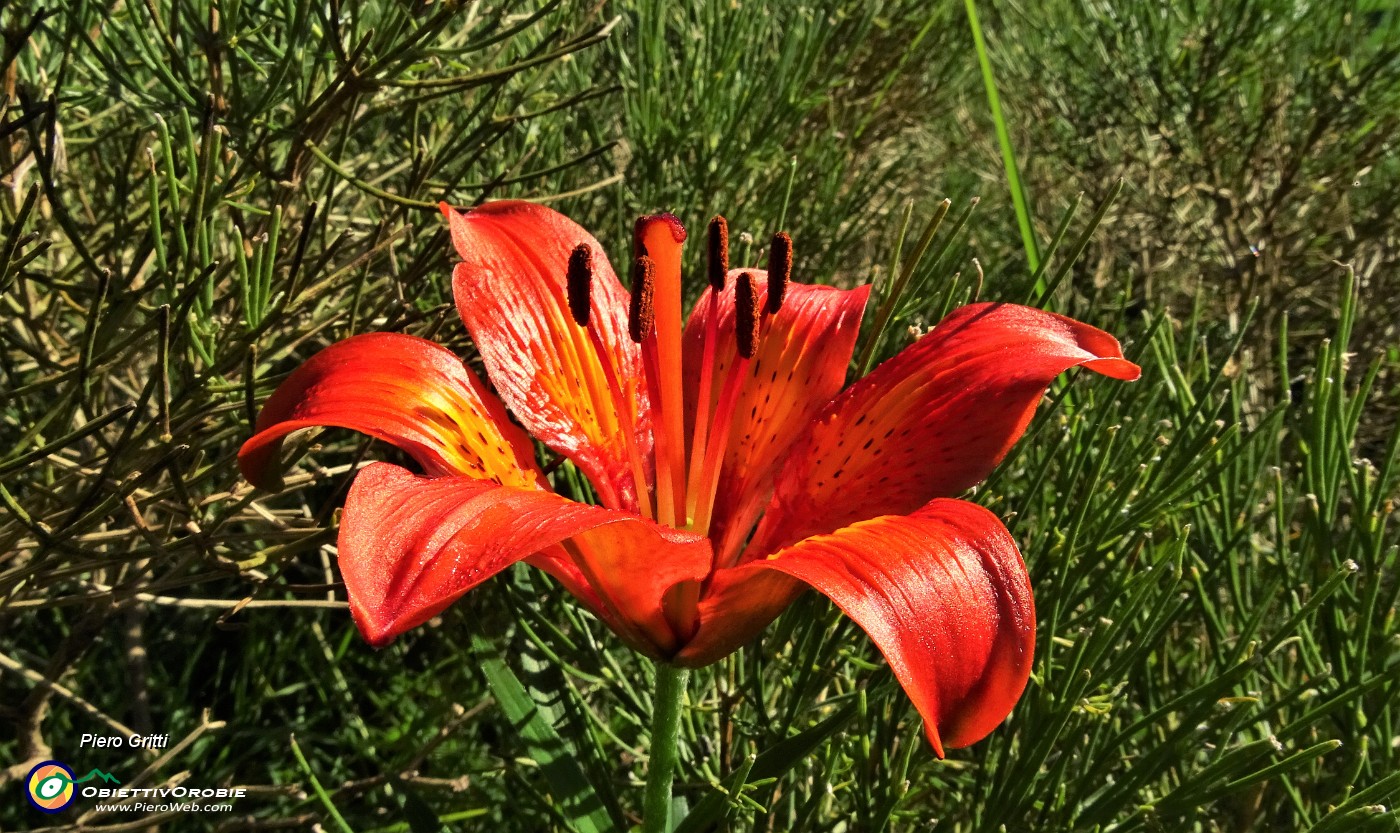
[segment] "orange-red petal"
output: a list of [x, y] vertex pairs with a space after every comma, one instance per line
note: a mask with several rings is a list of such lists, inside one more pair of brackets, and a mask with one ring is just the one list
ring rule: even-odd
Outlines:
[[[599, 243], [578, 225], [555, 211], [532, 203], [506, 201], [489, 203], [462, 213], [444, 206], [455, 248], [463, 261], [454, 271], [453, 286], [457, 307], [482, 356], [487, 373], [502, 399], [534, 436], [575, 463], [593, 482], [606, 506], [636, 510], [637, 502], [626, 442], [638, 442], [643, 460], [649, 458], [652, 436], [639, 348], [627, 336], [627, 299]], [[607, 355], [600, 357], [587, 331], [574, 322], [567, 300], [567, 267], [572, 251], [582, 243], [594, 251], [589, 321]], [[603, 369], [602, 360], [614, 363], [612, 375]]]
[[[358, 473], [347, 497], [338, 543], [340, 564], [356, 625], [369, 643], [380, 646], [442, 611], [464, 593], [511, 564], [541, 552], [543, 561], [534, 561], [564, 579], [567, 586], [581, 579], [592, 593], [582, 596], [629, 644], [652, 655], [666, 657], [678, 644], [662, 607], [667, 590], [676, 584], [702, 579], [710, 567], [709, 541], [617, 511], [579, 504], [545, 491], [515, 488], [468, 477], [420, 477], [392, 464], [376, 463]], [[558, 571], [549, 567], [566, 552], [574, 566]]]
[[[774, 475], [784, 456], [815, 415], [843, 386], [869, 292], [869, 285], [846, 290], [828, 286], [790, 283], [781, 311], [765, 319], [757, 352], [750, 363], [737, 406], [717, 489], [711, 534], [720, 564], [725, 563], [726, 554], [740, 546], [771, 494]], [[767, 294], [766, 272], [759, 270], [733, 270], [716, 306], [717, 333], [710, 401], [699, 406], [712, 415], [720, 395], [724, 377], [737, 355], [734, 294], [738, 273], [746, 271], [755, 277], [759, 309], [765, 309]], [[687, 431], [693, 431], [705, 339], [712, 308], [708, 287], [693, 309], [685, 333]]]
[[345, 427], [394, 444], [408, 453], [429, 475], [464, 474], [521, 486], [534, 485], [539, 477], [528, 437], [508, 420], [503, 406], [451, 351], [429, 341], [398, 333], [369, 333], [337, 342], [315, 354], [282, 382], [260, 411], [254, 434], [240, 449], [239, 464], [245, 479], [263, 488], [278, 489], [277, 456], [284, 437], [297, 430], [310, 427]]
[[1048, 385], [1059, 373], [1078, 365], [1115, 379], [1138, 379], [1140, 368], [1123, 358], [1118, 342], [1107, 333], [1072, 319], [1021, 305], [979, 304], [956, 309], [935, 329], [838, 396], [816, 417], [777, 477], [775, 493], [745, 558], [757, 557], [792, 542], [877, 515], [907, 513], [936, 497], [955, 495], [983, 480], [1023, 433]]
[[719, 572], [700, 603], [701, 621], [697, 635], [677, 659], [685, 665], [710, 663], [747, 641], [795, 596], [796, 578], [829, 597], [871, 637], [924, 720], [926, 733], [940, 758], [945, 748], [969, 745], [987, 735], [1009, 714], [1025, 687], [1032, 666], [1035, 638], [1035, 614], [1029, 579], [1015, 543], [996, 516], [975, 504], [953, 499], [937, 499], [907, 516], [884, 516], [805, 540], [766, 559]]

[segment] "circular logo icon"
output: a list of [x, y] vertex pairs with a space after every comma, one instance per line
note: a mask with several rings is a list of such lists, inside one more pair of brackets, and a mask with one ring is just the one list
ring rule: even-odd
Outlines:
[[27, 798], [36, 809], [46, 813], [56, 813], [68, 807], [75, 799], [74, 773], [69, 767], [59, 761], [45, 761], [35, 766], [29, 773], [25, 782]]

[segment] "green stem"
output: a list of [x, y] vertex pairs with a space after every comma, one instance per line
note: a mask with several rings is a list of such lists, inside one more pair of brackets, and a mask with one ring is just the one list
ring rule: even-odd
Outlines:
[[[1003, 114], [987, 46], [976, 11], [975, 0], [965, 0], [966, 13], [970, 24], [990, 109], [1002, 153], [1005, 171], [1030, 271], [1036, 273], [1040, 264], [1040, 254], [1031, 221], [1029, 202], [1021, 180], [1006, 121]], [[1036, 281], [1036, 291], [1043, 296], [1046, 288], [1043, 277]]]
[[645, 791], [642, 833], [667, 833], [671, 829], [670, 814], [673, 781], [679, 755], [678, 740], [681, 712], [689, 670], [662, 663], [656, 663], [656, 685], [654, 694], [650, 757]]

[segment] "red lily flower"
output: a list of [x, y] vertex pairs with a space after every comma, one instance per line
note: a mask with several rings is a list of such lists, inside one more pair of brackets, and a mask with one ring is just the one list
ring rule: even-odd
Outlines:
[[[461, 262], [452, 276], [456, 303], [499, 400], [446, 348], [403, 334], [358, 335], [324, 349], [293, 373], [269, 399], [239, 457], [243, 473], [254, 485], [276, 486], [275, 457], [285, 435], [307, 426], [340, 426], [392, 442], [414, 458], [423, 474], [380, 462], [360, 470], [347, 496], [339, 538], [339, 559], [355, 621], [368, 642], [379, 646], [429, 619], [485, 579], [520, 559], [548, 571], [633, 647], [662, 661], [698, 668], [722, 658], [763, 630], [808, 585], [829, 597], [872, 637], [922, 716], [936, 753], [981, 739], [1006, 717], [1028, 681], [1036, 624], [1028, 575], [1011, 535], [992, 512], [954, 497], [983, 479], [1020, 437], [1052, 378], [1076, 365], [1125, 381], [1140, 375], [1111, 335], [1066, 317], [1012, 304], [975, 304], [957, 310], [911, 346], [842, 392], [869, 286], [848, 290], [790, 282], [791, 242], [775, 236], [767, 270], [728, 270], [727, 229], [720, 217], [709, 228], [710, 284], [681, 327], [681, 224], [670, 214], [641, 219], [636, 226], [630, 302], [595, 238], [561, 214], [526, 202], [498, 202], [460, 213], [443, 206]], [[576, 503], [551, 492], [525, 431], [571, 462], [594, 485], [599, 506]]]

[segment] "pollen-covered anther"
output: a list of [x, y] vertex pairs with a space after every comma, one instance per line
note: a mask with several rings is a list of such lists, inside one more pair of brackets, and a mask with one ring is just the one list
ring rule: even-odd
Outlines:
[[793, 245], [790, 236], [785, 232], [779, 232], [772, 237], [769, 249], [768, 260], [768, 281], [767, 312], [776, 314], [781, 308], [792, 273], [793, 259]]
[[737, 349], [742, 358], [751, 359], [756, 351], [758, 343], [758, 323], [759, 311], [752, 273], [744, 272], [739, 277], [735, 288]]
[[581, 243], [571, 252], [567, 269], [567, 298], [570, 311], [574, 321], [580, 326], [588, 326], [590, 318], [591, 304], [591, 290], [593, 274], [593, 253], [590, 246]]
[[655, 265], [650, 257], [642, 254], [633, 261], [631, 276], [631, 300], [629, 314], [629, 335], [633, 342], [640, 343], [651, 334], [654, 326], [654, 299]]
[[729, 245], [727, 220], [721, 215], [717, 215], [709, 222], [707, 238], [707, 275], [710, 287], [717, 292], [723, 290], [729, 266]]

